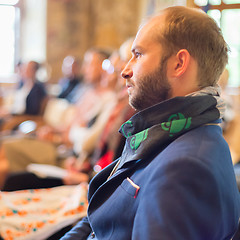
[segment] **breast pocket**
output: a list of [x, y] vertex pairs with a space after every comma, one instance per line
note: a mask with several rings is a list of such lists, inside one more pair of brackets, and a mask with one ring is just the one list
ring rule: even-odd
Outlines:
[[121, 186], [128, 194], [135, 198], [136, 198], [140, 189], [140, 187], [129, 178], [127, 178], [122, 182]]

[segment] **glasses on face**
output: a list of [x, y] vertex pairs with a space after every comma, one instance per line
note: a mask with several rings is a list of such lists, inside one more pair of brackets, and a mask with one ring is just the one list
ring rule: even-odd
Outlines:
[[102, 63], [102, 69], [108, 73], [109, 74], [113, 74], [115, 71], [114, 67], [109, 59], [105, 59]]

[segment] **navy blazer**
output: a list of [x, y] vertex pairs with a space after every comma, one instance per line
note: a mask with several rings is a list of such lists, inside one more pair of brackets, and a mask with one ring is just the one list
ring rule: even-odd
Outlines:
[[41, 113], [41, 110], [43, 102], [47, 94], [43, 83], [36, 81], [33, 86], [26, 99], [26, 107], [25, 114], [33, 115], [37, 115]]
[[92, 239], [99, 239], [126, 240], [130, 239], [141, 240], [211, 240], [230, 240], [237, 228], [240, 210], [239, 193], [237, 187], [230, 154], [228, 146], [222, 136], [222, 129], [216, 125], [205, 125], [185, 133], [170, 144], [154, 158], [143, 161], [129, 161], [109, 179], [108, 178], [116, 162], [108, 166], [95, 177], [90, 184], [89, 191], [89, 201], [88, 216], [81, 221], [69, 232], [61, 240], [87, 239], [93, 230]]

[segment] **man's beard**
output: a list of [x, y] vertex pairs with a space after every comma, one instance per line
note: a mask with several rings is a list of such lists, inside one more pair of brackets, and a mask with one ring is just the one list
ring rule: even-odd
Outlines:
[[132, 95], [133, 96], [129, 95], [129, 104], [135, 109], [139, 111], [149, 107], [166, 100], [171, 97], [170, 96], [171, 92], [171, 87], [168, 81], [166, 74], [166, 59], [162, 60], [159, 68], [155, 71], [150, 74], [149, 74], [138, 79], [138, 86], [134, 85], [133, 87], [136, 92]]

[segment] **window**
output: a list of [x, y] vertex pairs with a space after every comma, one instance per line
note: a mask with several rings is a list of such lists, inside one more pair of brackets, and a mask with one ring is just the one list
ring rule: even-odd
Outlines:
[[240, 0], [199, 0], [195, 0], [194, 3], [199, 7], [200, 7], [210, 15], [217, 23], [221, 28], [225, 39], [230, 48], [229, 58], [229, 62], [227, 66], [230, 75], [229, 78], [229, 86], [236, 87], [240, 86], [240, 20], [239, 22], [240, 16]]
[[1, 33], [0, 44], [0, 78], [7, 78], [11, 76], [14, 72], [15, 58], [17, 53], [16, 52], [16, 43], [17, 29], [16, 27], [17, 19], [19, 16], [19, 10], [18, 8], [14, 6], [18, 1], [16, 0], [5, 0], [7, 1], [0, 0], [0, 29]]

